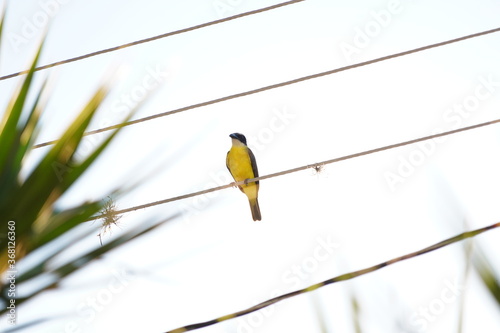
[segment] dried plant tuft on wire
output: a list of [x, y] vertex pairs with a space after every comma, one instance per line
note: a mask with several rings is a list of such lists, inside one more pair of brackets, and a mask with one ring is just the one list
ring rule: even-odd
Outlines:
[[314, 174], [319, 174], [323, 172], [324, 170], [324, 164], [320, 163], [313, 165], [312, 168], [314, 170]]
[[101, 232], [97, 235], [99, 238], [102, 247], [102, 236], [106, 233], [111, 232], [112, 226], [118, 226], [118, 223], [122, 216], [123, 215], [117, 214], [117, 211], [115, 202], [112, 198], [108, 196], [108, 199], [103, 207], [100, 212], [102, 220]]

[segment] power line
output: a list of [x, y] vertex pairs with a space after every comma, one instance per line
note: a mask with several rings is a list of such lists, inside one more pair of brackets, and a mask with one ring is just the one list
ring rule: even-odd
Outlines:
[[[293, 0], [291, 1], [285, 2], [251, 11], [239, 14], [225, 18], [209, 22], [167, 33], [121, 45], [105, 49], [98, 51], [75, 57], [37, 67], [36, 66], [35, 71], [38, 71], [77, 61], [103, 54], [115, 51], [137, 45], [180, 34], [196, 30], [218, 24], [264, 12], [305, 1], [307, 0]], [[0, 77], [0, 81], [23, 75], [28, 73], [28, 69], [20, 72], [14, 73]]]
[[166, 332], [167, 333], [180, 333], [198, 329], [216, 324], [220, 322], [246, 315], [289, 298], [310, 292], [331, 284], [349, 280], [367, 274], [371, 273], [393, 264], [432, 252], [465, 239], [472, 238], [483, 233], [500, 227], [500, 221], [491, 225], [462, 233], [422, 249], [408, 254], [391, 259], [373, 266], [362, 269], [337, 276], [309, 286], [305, 288], [287, 293], [265, 301], [244, 310], [239, 311], [211, 320], [185, 326]]
[[[500, 123], [500, 119], [494, 120], [462, 128], [436, 134], [418, 138], [365, 151], [327, 160], [322, 162], [311, 164], [258, 177], [244, 181], [236, 182], [212, 188], [183, 195], [145, 204], [121, 210], [114, 212], [118, 215], [167, 203], [205, 194], [225, 189], [230, 187], [242, 185], [246, 183], [272, 178], [312, 168], [342, 161], [372, 154], [424, 141], [453, 134], [483, 127], [495, 124]], [[96, 220], [105, 217], [105, 215], [99, 215], [86, 220], [89, 221]]]
[[[441, 42], [386, 56], [355, 64], [346, 66], [331, 70], [314, 74], [275, 84], [223, 97], [183, 107], [173, 110], [149, 116], [126, 122], [122, 124], [118, 124], [86, 132], [84, 135], [91, 135], [123, 127], [132, 125], [151, 120], [181, 112], [215, 104], [234, 99], [255, 94], [274, 89], [321, 77], [356, 68], [400, 57], [438, 47], [493, 33], [500, 31], [500, 27], [495, 29], [485, 31]], [[54, 144], [58, 140], [54, 140], [34, 145], [34, 149]]]

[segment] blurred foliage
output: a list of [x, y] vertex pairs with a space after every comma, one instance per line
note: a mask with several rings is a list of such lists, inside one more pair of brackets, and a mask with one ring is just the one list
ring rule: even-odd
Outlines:
[[478, 244], [474, 244], [474, 253], [472, 257], [472, 262], [475, 269], [484, 285], [487, 289], [492, 297], [496, 302], [500, 310], [500, 280], [498, 276], [493, 268], [493, 266]]
[[360, 304], [357, 298], [353, 293], [350, 298], [352, 311], [352, 321], [355, 333], [360, 333], [362, 332], [361, 328], [360, 311], [361, 313]]
[[[114, 212], [114, 202], [111, 198], [130, 190], [117, 189], [107, 195], [108, 199], [84, 202], [74, 207], [63, 209], [58, 207], [57, 202], [75, 184], [103, 153], [122, 128], [120, 127], [113, 131], [85, 157], [78, 156], [77, 151], [82, 142], [85, 131], [107, 94], [107, 90], [104, 86], [99, 87], [66, 130], [35, 166], [30, 166], [30, 172], [25, 176], [26, 162], [32, 150], [40, 128], [40, 118], [44, 108], [43, 97], [45, 84], [37, 91], [33, 102], [31, 97], [36, 66], [42, 50], [41, 45], [32, 63], [30, 69], [11, 98], [0, 120], [0, 272], [4, 278], [0, 286], [0, 315], [7, 312], [6, 304], [13, 298], [17, 306], [48, 289], [58, 287], [63, 278], [79, 270], [87, 264], [116, 248], [156, 228], [168, 220], [151, 223], [145, 223], [124, 233], [100, 247], [98, 240], [93, 248], [83, 248], [77, 256], [66, 262], [48, 264], [51, 258], [63, 252], [76, 241], [95, 233], [98, 227], [90, 222], [84, 223], [94, 216], [104, 213], [102, 234], [117, 223], [119, 217]], [[9, 295], [9, 282], [5, 280], [6, 273], [15, 272], [16, 296]], [[44, 282], [36, 283], [37, 287], [19, 293], [19, 284], [38, 279]], [[29, 266], [17, 271], [18, 262], [31, 256]], [[32, 318], [28, 326], [40, 323], [40, 319]], [[0, 19], [0, 38], [4, 19]], [[135, 111], [131, 111], [125, 123]]]

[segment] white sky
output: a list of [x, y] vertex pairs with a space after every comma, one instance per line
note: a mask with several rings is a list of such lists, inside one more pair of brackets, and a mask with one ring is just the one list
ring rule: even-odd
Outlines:
[[[241, 310], [271, 297], [426, 247], [462, 231], [489, 225], [499, 220], [500, 184], [500, 134], [498, 124], [452, 136], [437, 142], [408, 146], [325, 166], [320, 175], [308, 170], [262, 181], [259, 196], [263, 221], [253, 223], [246, 198], [234, 188], [125, 215], [112, 237], [152, 218], [159, 220], [184, 211], [184, 215], [67, 279], [62, 290], [48, 292], [19, 309], [19, 324], [48, 315], [67, 315], [39, 326], [38, 332], [161, 332]], [[149, 175], [148, 182], [116, 203], [122, 209], [230, 182], [224, 159], [230, 144], [229, 133], [240, 132], [247, 136], [263, 175], [440, 132], [500, 118], [500, 35], [498, 33], [153, 120], [126, 128], [88, 176], [60, 203], [64, 206], [102, 197], [113, 189]], [[148, 89], [150, 97], [134, 118], [156, 114], [170, 110], [498, 27], [500, 4], [495, 1], [348, 1], [308, 0], [298, 4], [83, 60], [41, 72], [38, 80], [49, 77], [51, 93], [38, 142], [56, 139], [101, 82], [112, 82], [112, 92], [91, 129], [117, 123]], [[321, 315], [329, 332], [354, 332], [351, 297], [358, 299], [362, 332], [456, 332], [461, 301], [465, 296], [464, 332], [499, 332], [500, 312], [473, 271], [466, 279], [463, 242], [353, 280], [331, 286], [280, 303], [259, 313], [209, 327], [198, 332], [320, 332]], [[46, 27], [43, 17], [52, 19], [40, 64], [54, 62], [278, 3], [271, 1], [220, 0], [136, 1], [26, 0], [9, 2], [0, 60], [1, 76], [26, 69]], [[474, 243], [487, 252], [498, 275], [499, 230], [476, 237]], [[0, 110], [4, 107], [20, 79], [0, 81]], [[85, 246], [99, 246], [95, 236], [75, 244], [61, 261]], [[348, 44], [359, 48], [351, 57], [341, 50]], [[31, 164], [48, 150], [42, 148], [33, 153]], [[392, 185], [387, 181], [388, 173], [402, 177]], [[359, 32], [371, 28], [371, 35], [363, 40]], [[89, 137], [86, 148], [95, 146], [96, 138]], [[94, 308], [87, 302], [94, 298], [97, 302]], [[1, 320], [0, 330], [9, 326]]]

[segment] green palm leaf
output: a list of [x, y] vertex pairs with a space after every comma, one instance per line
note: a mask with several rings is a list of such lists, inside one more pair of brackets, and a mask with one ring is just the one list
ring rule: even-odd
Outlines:
[[[161, 222], [141, 224], [137, 227], [125, 232], [101, 247], [96, 236], [96, 245], [83, 249], [68, 262], [48, 265], [51, 258], [63, 253], [74, 242], [98, 233], [99, 226], [87, 221], [100, 214], [107, 204], [105, 199], [81, 203], [73, 207], [67, 208], [57, 207], [58, 200], [76, 184], [110, 145], [122, 128], [118, 125], [88, 156], [78, 157], [77, 153], [88, 127], [106, 96], [108, 90], [104, 87], [99, 87], [93, 95], [60, 137], [25, 177], [21, 178], [20, 174], [31, 151], [38, 133], [40, 116], [43, 112], [44, 84], [37, 93], [32, 103], [28, 97], [32, 88], [36, 66], [42, 50], [40, 47], [26, 75], [13, 95], [0, 121], [0, 221], [0, 274], [8, 270], [8, 221], [15, 221], [15, 259], [16, 263], [28, 256], [32, 257], [31, 264], [16, 273], [16, 284], [22, 284], [41, 277], [48, 282], [15, 298], [17, 306], [51, 288], [56, 288], [63, 278], [80, 270], [89, 263], [100, 258], [105, 254], [155, 229], [173, 217]], [[0, 315], [6, 312], [7, 308], [2, 304], [10, 301], [6, 286], [0, 284]], [[125, 188], [116, 188], [104, 197], [115, 197], [133, 189], [134, 185], [129, 185]], [[33, 319], [26, 324], [35, 326], [39, 321]], [[4, 20], [0, 19], [0, 39]], [[135, 112], [135, 108], [124, 121], [128, 121]]]

